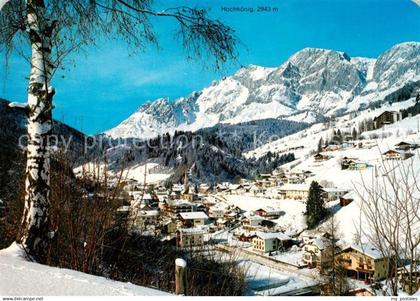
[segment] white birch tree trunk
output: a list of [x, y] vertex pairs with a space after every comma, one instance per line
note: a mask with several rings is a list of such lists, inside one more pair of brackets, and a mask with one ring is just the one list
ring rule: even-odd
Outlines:
[[28, 90], [28, 139], [24, 211], [22, 223], [22, 242], [30, 253], [37, 255], [44, 254], [49, 232], [49, 222], [48, 211], [50, 203], [50, 159], [48, 142], [52, 127], [52, 98], [55, 91], [49, 87], [51, 64], [50, 60], [51, 52], [51, 38], [53, 26], [49, 24], [45, 16], [44, 0], [26, 0], [27, 18], [29, 29], [29, 36], [32, 50], [31, 69]]

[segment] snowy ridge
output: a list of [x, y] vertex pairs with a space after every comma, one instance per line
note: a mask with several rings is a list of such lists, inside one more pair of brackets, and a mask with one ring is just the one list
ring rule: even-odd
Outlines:
[[367, 107], [372, 101], [383, 101], [384, 97], [409, 83], [420, 81], [420, 42], [408, 42], [396, 45], [376, 59], [362, 58], [358, 57], [350, 58], [346, 53], [332, 50], [312, 48], [306, 48], [298, 52], [279, 67], [269, 68], [252, 65], [240, 69], [233, 75], [214, 82], [208, 87], [200, 91], [174, 101], [164, 98], [146, 104], [115, 128], [106, 132], [111, 138], [132, 137], [146, 139], [177, 130], [194, 131], [221, 123], [237, 123], [272, 118], [284, 118], [299, 121], [313, 122], [322, 120], [320, 116], [333, 116]]

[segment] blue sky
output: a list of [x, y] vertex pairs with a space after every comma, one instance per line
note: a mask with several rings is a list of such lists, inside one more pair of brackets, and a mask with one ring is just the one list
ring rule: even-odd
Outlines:
[[[294, 53], [305, 47], [328, 48], [347, 52], [351, 56], [375, 57], [396, 44], [405, 41], [420, 41], [420, 7], [409, 0], [244, 0], [211, 0], [207, 1], [189, 0], [161, 0], [155, 2], [157, 8], [168, 6], [186, 5], [211, 8], [210, 15], [221, 20], [234, 29], [241, 42], [238, 48], [239, 56], [238, 63], [227, 63], [222, 71], [218, 71], [199, 59], [192, 61], [186, 59], [184, 51], [174, 38], [176, 23], [170, 20], [154, 19], [154, 25], [159, 37], [159, 49], [153, 46], [148, 47], [144, 52], [134, 55], [130, 55], [124, 44], [103, 43], [97, 48], [88, 48], [81, 54], [73, 55], [75, 66], [71, 65], [63, 74], [65, 78], [57, 77], [53, 80], [56, 91], [54, 117], [88, 133], [92, 134], [104, 131], [115, 126], [132, 113], [144, 102], [161, 97], [175, 98], [187, 95], [195, 90], [199, 90], [210, 84], [213, 80], [233, 73], [242, 65], [278, 66]], [[9, 64], [9, 70], [7, 78], [1, 73], [0, 97], [16, 101], [24, 101], [26, 97], [26, 86], [29, 67], [25, 61], [14, 55]], [[220, 9], [224, 7], [238, 6], [247, 7], [267, 6], [278, 9], [277, 12], [254, 13], [224, 12]]]

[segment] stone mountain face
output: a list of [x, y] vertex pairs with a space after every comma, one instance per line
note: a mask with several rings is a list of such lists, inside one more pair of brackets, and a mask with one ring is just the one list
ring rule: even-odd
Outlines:
[[252, 65], [241, 69], [233, 75], [214, 82], [208, 87], [199, 92], [194, 92], [187, 97], [173, 101], [163, 98], [143, 105], [132, 115], [115, 128], [105, 133], [113, 137], [132, 137], [145, 139], [176, 130], [193, 131], [223, 123], [237, 124], [243, 122], [273, 118], [312, 122], [324, 116], [334, 116], [350, 110], [356, 110], [367, 105], [373, 101], [383, 100], [386, 94], [420, 79], [420, 42], [410, 42], [396, 45], [376, 59], [360, 58], [351, 58], [345, 53], [331, 50], [308, 48], [301, 50], [280, 66], [275, 68], [269, 68]]
[[398, 44], [380, 56], [376, 61], [373, 71], [373, 81], [377, 83], [380, 91], [385, 90], [391, 87], [403, 85], [408, 80], [419, 77], [420, 73], [420, 43], [411, 42], [409, 43]]

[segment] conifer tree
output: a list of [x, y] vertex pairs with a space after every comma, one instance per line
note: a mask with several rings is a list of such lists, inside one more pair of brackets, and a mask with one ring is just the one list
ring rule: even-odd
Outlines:
[[308, 229], [312, 229], [317, 226], [322, 219], [326, 216], [326, 211], [322, 194], [322, 187], [315, 181], [313, 181], [310, 186], [308, 198], [306, 204], [306, 214]]
[[322, 137], [319, 139], [317, 151], [318, 153], [322, 152], [323, 144], [323, 139]]
[[343, 135], [341, 131], [340, 130], [339, 128], [337, 131], [337, 141], [341, 144], [343, 141]]
[[352, 139], [355, 140], [357, 139], [358, 135], [356, 128], [353, 128], [352, 133]]

